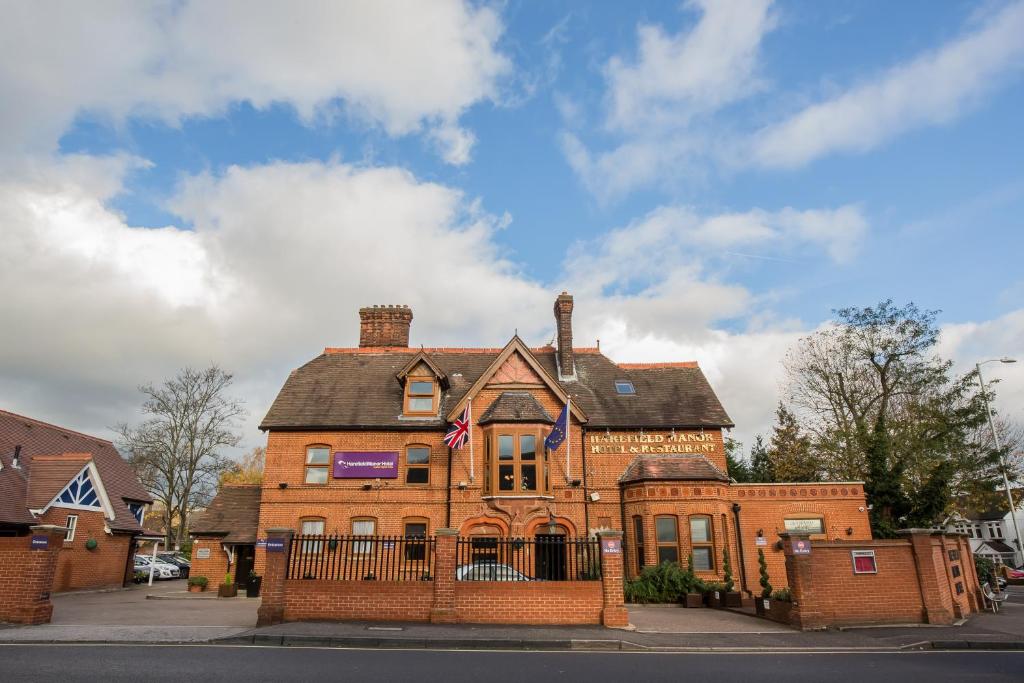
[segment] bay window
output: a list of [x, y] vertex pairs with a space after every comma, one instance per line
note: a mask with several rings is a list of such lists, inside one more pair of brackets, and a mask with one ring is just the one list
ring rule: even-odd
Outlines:
[[485, 493], [492, 493], [496, 495], [518, 495], [541, 494], [547, 490], [545, 466], [546, 456], [542, 449], [543, 439], [540, 431], [537, 427], [520, 428], [496, 427], [485, 429], [484, 455], [486, 476], [484, 484]]

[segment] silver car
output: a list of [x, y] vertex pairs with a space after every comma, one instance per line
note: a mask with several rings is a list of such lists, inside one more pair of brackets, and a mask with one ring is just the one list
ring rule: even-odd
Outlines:
[[515, 570], [509, 565], [486, 562], [472, 562], [474, 563], [458, 566], [456, 573], [456, 579], [462, 581], [533, 581], [534, 579]]

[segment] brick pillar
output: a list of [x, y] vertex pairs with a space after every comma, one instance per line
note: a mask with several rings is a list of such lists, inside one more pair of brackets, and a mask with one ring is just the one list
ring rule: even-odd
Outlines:
[[786, 532], [778, 533], [783, 540], [787, 579], [791, 593], [792, 607], [790, 614], [790, 624], [802, 630], [811, 630], [824, 628], [826, 624], [814, 591], [812, 565], [812, 554], [794, 554], [794, 545], [799, 542], [810, 544], [809, 534]]
[[945, 550], [940, 546], [940, 559], [936, 562], [934, 536], [942, 534], [930, 529], [909, 529], [896, 532], [901, 536], [908, 539], [911, 543], [924, 609], [923, 620], [930, 624], [951, 624], [955, 621], [952, 599], [949, 593], [953, 588], [948, 582], [945, 565], [941, 556]]
[[961, 567], [969, 600], [969, 604], [973, 613], [981, 610], [983, 604], [980, 587], [980, 582], [977, 576], [972, 550], [966, 534], [951, 534], [955, 537], [961, 560]]
[[622, 550], [622, 531], [616, 530], [603, 530], [598, 532], [600, 543], [603, 603], [602, 616], [603, 626], [615, 628], [623, 628], [629, 625], [628, 612], [624, 605], [624, 564]]
[[[288, 528], [267, 528], [267, 542], [266, 565], [261, 588], [261, 604], [258, 611], [257, 627], [282, 623], [284, 619], [285, 582], [287, 575], [287, 562], [290, 554], [292, 538], [295, 530]], [[280, 543], [281, 551], [272, 550]]]
[[[24, 539], [27, 556], [22, 575], [23, 582], [19, 594], [15, 596], [15, 613], [10, 621], [25, 624], [40, 624], [49, 623], [52, 615], [53, 607], [50, 597], [59, 554], [63, 546], [66, 528], [53, 525], [30, 526], [31, 536]], [[40, 546], [45, 538], [45, 548]]]
[[455, 606], [455, 577], [457, 560], [456, 556], [458, 533], [456, 529], [442, 528], [435, 531], [436, 542], [435, 547], [433, 593], [433, 600], [430, 612], [430, 622], [435, 623], [458, 623], [458, 616]]

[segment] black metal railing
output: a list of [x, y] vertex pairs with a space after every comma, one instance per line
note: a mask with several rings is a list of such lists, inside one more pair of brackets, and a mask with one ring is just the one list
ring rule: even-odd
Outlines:
[[597, 539], [579, 538], [551, 535], [531, 538], [470, 537], [458, 539], [456, 547], [456, 580], [467, 581], [560, 581], [601, 580], [600, 547]]
[[298, 535], [293, 537], [288, 556], [288, 579], [367, 580], [392, 581], [432, 580], [436, 540], [432, 537], [337, 535]]

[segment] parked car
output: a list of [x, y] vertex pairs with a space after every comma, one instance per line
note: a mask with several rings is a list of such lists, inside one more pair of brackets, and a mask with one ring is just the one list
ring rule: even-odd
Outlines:
[[148, 581], [149, 573], [149, 569], [147, 565], [135, 561], [133, 569], [133, 583], [143, 583]]
[[458, 566], [455, 579], [465, 581], [532, 581], [535, 580], [517, 571], [508, 565], [489, 562], [472, 562], [474, 563]]
[[179, 570], [181, 578], [188, 578], [190, 570], [190, 562], [181, 556], [174, 553], [158, 553], [157, 557], [159, 561], [176, 566]]
[[180, 571], [178, 567], [159, 560], [154, 561], [151, 556], [136, 555], [134, 563], [143, 565], [148, 576], [151, 564], [153, 567], [153, 575], [154, 579], [175, 579], [180, 577]]

